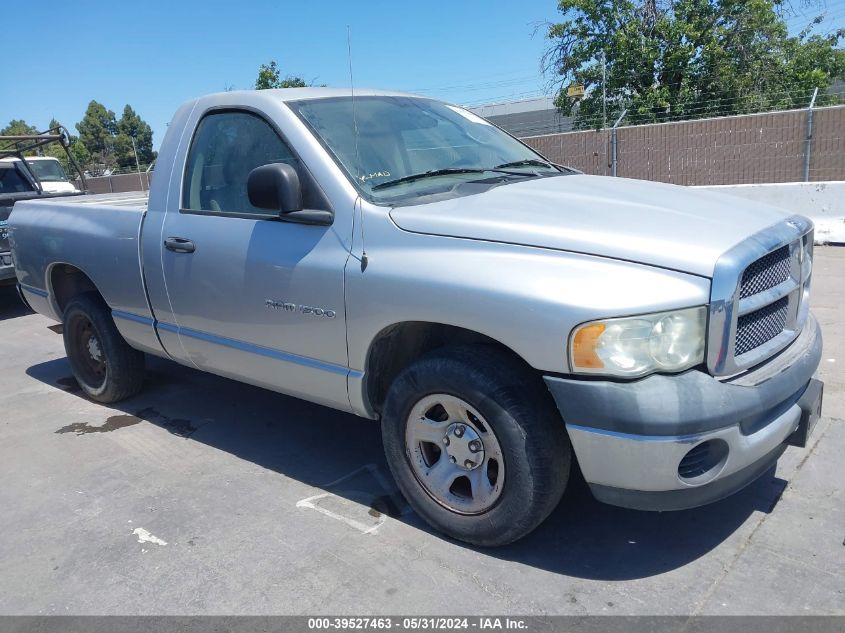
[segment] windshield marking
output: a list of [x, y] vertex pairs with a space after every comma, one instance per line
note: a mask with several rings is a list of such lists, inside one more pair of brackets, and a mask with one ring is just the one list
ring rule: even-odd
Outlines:
[[375, 178], [382, 178], [391, 176], [391, 172], [386, 170], [381, 170], [365, 175], [359, 177], [362, 183]]

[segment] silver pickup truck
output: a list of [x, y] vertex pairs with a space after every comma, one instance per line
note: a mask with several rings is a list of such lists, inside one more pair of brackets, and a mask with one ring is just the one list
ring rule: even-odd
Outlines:
[[489, 547], [517, 540], [541, 523], [562, 497], [575, 461], [597, 499], [626, 507], [655, 510], [683, 509], [718, 500], [740, 489], [770, 469], [789, 444], [804, 446], [820, 411], [823, 385], [813, 377], [821, 357], [821, 330], [808, 309], [813, 253], [811, 221], [757, 203], [650, 182], [588, 176], [554, 164], [470, 111], [434, 100], [390, 92], [320, 89], [218, 93], [188, 102], [176, 112], [163, 141], [149, 198], [139, 193], [17, 203], [10, 218], [11, 243], [22, 294], [35, 310], [64, 323], [64, 342], [73, 373], [90, 399], [110, 404], [142, 389], [145, 353], [380, 421], [387, 462], [410, 505], [431, 525], [457, 539]]

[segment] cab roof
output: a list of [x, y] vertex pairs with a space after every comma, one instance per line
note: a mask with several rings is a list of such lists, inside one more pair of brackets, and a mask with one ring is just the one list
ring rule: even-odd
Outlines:
[[[225, 95], [229, 95], [233, 97], [242, 97], [247, 100], [257, 95], [275, 97], [284, 102], [339, 97], [351, 97], [353, 93], [352, 88], [310, 87], [304, 88], [295, 88], [235, 91], [211, 94], [200, 98], [200, 100], [211, 99]], [[386, 96], [428, 98], [423, 96], [405, 92], [362, 88], [355, 88], [354, 97], [375, 96]]]

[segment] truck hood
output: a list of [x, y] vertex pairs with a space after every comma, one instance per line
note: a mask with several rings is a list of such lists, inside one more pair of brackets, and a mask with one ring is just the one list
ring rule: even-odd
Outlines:
[[532, 179], [495, 187], [479, 194], [412, 206], [391, 209], [391, 218], [400, 228], [412, 232], [523, 245], [582, 253], [637, 262], [710, 277], [720, 255], [749, 236], [790, 216], [786, 211], [729, 195], [640, 180], [582, 175], [572, 175]]
[[67, 181], [42, 181], [41, 184], [43, 191], [47, 193], [78, 193], [79, 191], [73, 184]]

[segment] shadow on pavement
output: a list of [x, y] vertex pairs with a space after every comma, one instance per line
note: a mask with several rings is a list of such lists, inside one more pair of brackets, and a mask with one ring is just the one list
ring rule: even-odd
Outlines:
[[[106, 424], [111, 431], [144, 421], [161, 427], [178, 436], [205, 444], [320, 489], [371, 464], [381, 481], [393, 482], [383, 456], [379, 427], [369, 420], [184, 367], [171, 362], [147, 356], [148, 376], [143, 393], [115, 406], [127, 415], [114, 417], [112, 409], [104, 409], [103, 419], [59, 429], [55, 432], [83, 434]], [[499, 549], [478, 549], [479, 554], [515, 561], [564, 575], [592, 579], [615, 580], [642, 578], [676, 569], [706, 554], [738, 529], [754, 511], [770, 512], [787, 483], [768, 473], [732, 498], [698, 509], [667, 513], [647, 513], [607, 506], [594, 500], [577, 469], [561, 504], [543, 525], [521, 542]], [[65, 357], [30, 366], [26, 374], [51, 386], [81, 395]], [[432, 531], [405, 505], [398, 493], [392, 494], [394, 513], [377, 505], [385, 496], [384, 486], [372, 486], [370, 506], [425, 531]], [[359, 489], [347, 495], [342, 487], [330, 489], [333, 493], [363, 504]]]
[[769, 513], [774, 507], [788, 483], [776, 477], [774, 468], [742, 491], [724, 500], [699, 508], [673, 512], [644, 512], [619, 508], [596, 502], [580, 475], [576, 474], [561, 503], [548, 520], [526, 539], [506, 547], [488, 551], [491, 555], [574, 577], [601, 580], [625, 580], [643, 578], [678, 568], [704, 555], [734, 533], [755, 511]]
[[26, 315], [33, 313], [23, 303], [17, 293], [15, 285], [0, 285], [0, 321]]

